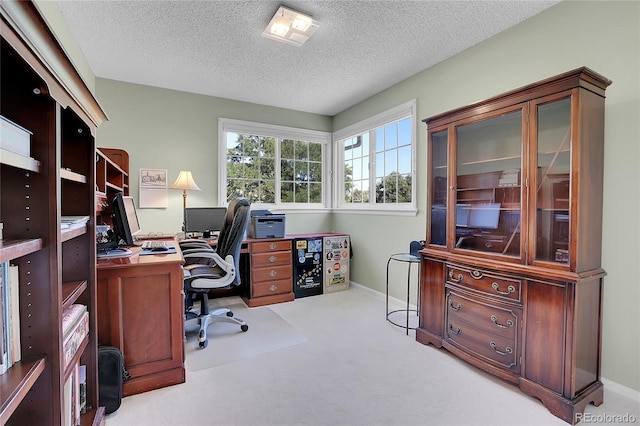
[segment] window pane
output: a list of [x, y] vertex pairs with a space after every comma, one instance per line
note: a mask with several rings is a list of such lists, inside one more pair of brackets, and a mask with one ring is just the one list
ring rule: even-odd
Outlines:
[[275, 158], [275, 139], [273, 138], [265, 138], [264, 140], [263, 138], [262, 152], [262, 156], [264, 157]]
[[309, 186], [309, 202], [312, 203], [321, 203], [322, 201], [322, 187], [321, 183], [310, 183]]
[[352, 184], [351, 202], [356, 203], [362, 202], [361, 201], [361, 181], [354, 181]]
[[402, 174], [411, 174], [411, 146], [406, 146], [398, 149], [398, 172]]
[[369, 138], [369, 133], [366, 133], [362, 135], [362, 150], [363, 156], [368, 157], [369, 155], [369, 142], [370, 136]]
[[311, 162], [310, 164], [309, 162], [309, 180], [311, 181], [318, 182], [322, 182], [322, 164], [320, 163]]
[[397, 127], [395, 123], [385, 126], [385, 149], [392, 149], [397, 147]]
[[307, 143], [303, 141], [295, 141], [295, 147], [294, 145], [295, 154], [295, 158], [299, 160], [307, 160], [308, 158], [308, 150]]
[[275, 203], [275, 180], [262, 180], [260, 183], [261, 187], [260, 188], [260, 198], [261, 202], [266, 203]]
[[293, 141], [284, 139], [281, 143], [281, 158], [288, 159], [293, 159], [294, 157], [294, 148]]
[[383, 128], [379, 128], [375, 130], [376, 144], [376, 152], [384, 151], [384, 133]]
[[368, 203], [370, 200], [370, 192], [369, 181], [370, 180], [366, 179], [362, 181], [361, 189], [362, 191], [362, 198], [363, 202]]
[[310, 143], [309, 144], [309, 159], [310, 161], [321, 162], [322, 160], [322, 144], [318, 143], [312, 143], [314, 142]]
[[385, 165], [384, 157], [384, 153], [382, 152], [377, 154], [376, 155], [376, 172], [375, 176], [377, 177], [381, 177], [385, 175], [384, 170], [384, 163]]
[[407, 118], [402, 120], [398, 124], [398, 146], [411, 145], [411, 136], [412, 138], [411, 131], [411, 118]]
[[397, 172], [397, 152], [396, 150], [392, 150], [390, 151], [386, 151], [385, 154], [385, 175], [389, 175], [394, 172]]
[[281, 179], [284, 181], [293, 181], [294, 177], [294, 162], [291, 160], [282, 160], [281, 163]]
[[362, 156], [362, 136], [360, 135], [355, 138], [355, 143], [352, 145], [351, 154], [353, 158], [360, 157]]
[[293, 182], [282, 182], [281, 185], [281, 202], [285, 203], [289, 203], [293, 202], [294, 198], [294, 191]]
[[409, 175], [399, 175], [398, 180], [398, 189], [397, 202], [401, 203], [406, 202], [411, 202], [412, 196], [412, 177], [409, 173]]
[[266, 179], [275, 179], [275, 160], [272, 158], [261, 158], [260, 161], [260, 177]]
[[294, 197], [296, 202], [299, 202], [304, 203], [308, 202], [308, 185], [305, 183], [298, 183], [294, 185], [295, 189], [295, 195]]
[[353, 161], [353, 179], [355, 180], [359, 180], [363, 178], [362, 174], [362, 170], [361, 159], [358, 159]]

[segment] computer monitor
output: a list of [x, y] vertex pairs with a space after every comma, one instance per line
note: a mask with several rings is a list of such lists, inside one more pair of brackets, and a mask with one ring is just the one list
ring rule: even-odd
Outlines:
[[227, 211], [227, 207], [198, 207], [194, 208], [184, 208], [184, 231], [188, 233], [209, 233], [219, 231], [222, 229], [225, 219]]
[[489, 203], [485, 204], [474, 205], [469, 211], [469, 216], [467, 224], [468, 228], [487, 229], [498, 229], [501, 203]]
[[112, 213], [113, 231], [118, 242], [118, 245], [127, 246], [134, 246], [134, 241], [133, 236], [141, 231], [134, 203], [133, 197], [129, 196], [125, 196], [121, 193], [117, 193], [112, 202]]

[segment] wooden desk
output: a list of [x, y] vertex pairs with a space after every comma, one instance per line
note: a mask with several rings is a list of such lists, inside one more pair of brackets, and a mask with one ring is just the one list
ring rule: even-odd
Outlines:
[[123, 384], [123, 397], [184, 382], [185, 378], [183, 341], [184, 337], [184, 326], [183, 257], [178, 247], [176, 254], [139, 255], [141, 249], [134, 246], [132, 257], [97, 260], [98, 344], [118, 347], [124, 355], [125, 366], [132, 377]]

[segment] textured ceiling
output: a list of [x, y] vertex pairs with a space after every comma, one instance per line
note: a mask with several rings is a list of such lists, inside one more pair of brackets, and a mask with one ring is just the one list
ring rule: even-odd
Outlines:
[[[59, 1], [59, 8], [97, 77], [208, 95], [332, 116], [399, 82], [548, 8], [559, 1], [426, 1], [233, 1]], [[261, 34], [280, 4], [310, 15], [321, 24], [315, 35], [301, 48], [263, 38]]]

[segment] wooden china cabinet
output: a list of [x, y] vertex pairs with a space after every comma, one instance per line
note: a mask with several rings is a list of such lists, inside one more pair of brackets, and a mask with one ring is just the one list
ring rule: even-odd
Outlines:
[[539, 398], [553, 414], [572, 424], [576, 423], [587, 404], [600, 405], [603, 401], [603, 387], [600, 380], [601, 326], [601, 299], [604, 271], [601, 266], [604, 116], [605, 90], [611, 81], [587, 68], [580, 68], [484, 101], [426, 119], [428, 129], [429, 183], [427, 245], [421, 252], [420, 303], [420, 321], [416, 336], [419, 342], [445, 348], [462, 359], [490, 373], [517, 384], [525, 393]]

